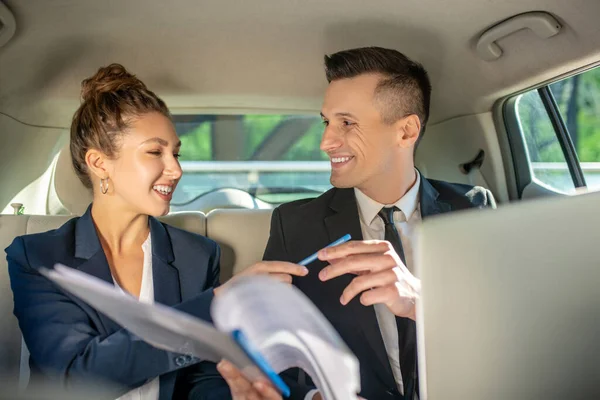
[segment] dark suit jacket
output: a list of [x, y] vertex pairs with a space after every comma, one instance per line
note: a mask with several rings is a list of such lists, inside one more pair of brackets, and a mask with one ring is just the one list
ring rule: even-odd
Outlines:
[[[229, 390], [212, 363], [204, 362], [185, 354], [178, 354], [160, 350], [146, 343], [74, 296], [63, 291], [37, 272], [38, 267], [52, 267], [56, 263], [61, 263], [112, 283], [111, 273], [91, 216], [91, 206], [82, 217], [72, 219], [58, 229], [43, 233], [17, 237], [6, 250], [12, 289], [14, 296], [14, 312], [29, 350], [32, 382], [52, 381], [66, 388], [80, 385], [106, 391], [114, 398], [160, 375], [160, 399], [193, 397], [200, 399], [220, 399], [229, 397]], [[205, 237], [180, 230], [150, 218], [150, 228], [152, 244], [152, 263], [155, 301], [210, 321], [209, 309], [213, 296], [212, 287], [218, 285], [220, 252], [218, 245]]]
[[[360, 362], [361, 396], [370, 400], [403, 399], [397, 389], [379, 328], [374, 308], [361, 305], [357, 296], [346, 307], [340, 304], [339, 299], [343, 290], [354, 278], [349, 274], [323, 283], [318, 278], [318, 273], [326, 264], [317, 260], [309, 266], [309, 274], [305, 277], [294, 277], [293, 284], [311, 299], [336, 329]], [[271, 233], [264, 255], [264, 260], [279, 260], [297, 262], [348, 233], [356, 240], [362, 240], [362, 235], [357, 205], [353, 189], [338, 189], [334, 188], [315, 199], [301, 200], [282, 205], [274, 210], [271, 223]], [[420, 208], [423, 219], [433, 215], [470, 208], [496, 207], [491, 192], [483, 188], [429, 180], [422, 177], [420, 191]], [[286, 380], [292, 388], [292, 400], [302, 400], [311, 387]], [[413, 332], [399, 332], [400, 341], [417, 338]], [[289, 370], [287, 377], [295, 372]]]

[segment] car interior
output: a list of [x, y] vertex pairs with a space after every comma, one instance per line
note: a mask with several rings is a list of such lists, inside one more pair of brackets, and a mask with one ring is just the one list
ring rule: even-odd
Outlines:
[[[212, 238], [222, 247], [221, 282], [261, 258], [267, 241], [272, 210], [281, 203], [320, 195], [331, 187], [329, 157], [318, 149], [323, 128], [319, 114], [325, 88], [323, 56], [344, 49], [368, 46], [392, 47], [424, 65], [433, 86], [430, 120], [416, 155], [416, 166], [426, 178], [483, 186], [493, 193], [499, 209], [525, 201], [576, 196], [600, 189], [600, 2], [593, 0], [478, 1], [390, 0], [367, 2], [358, 0], [296, 1], [260, 0], [245, 3], [233, 0], [122, 1], [62, 0], [0, 0], [0, 185], [0, 248], [5, 249], [16, 236], [50, 230], [85, 212], [93, 197], [73, 171], [69, 150], [69, 126], [80, 101], [80, 84], [100, 67], [117, 61], [139, 77], [168, 104], [182, 145], [181, 164], [184, 173], [164, 222]], [[13, 311], [13, 302], [5, 258], [0, 257], [0, 373], [10, 382], [25, 386], [28, 378], [27, 354]], [[592, 234], [593, 224], [581, 228]]]

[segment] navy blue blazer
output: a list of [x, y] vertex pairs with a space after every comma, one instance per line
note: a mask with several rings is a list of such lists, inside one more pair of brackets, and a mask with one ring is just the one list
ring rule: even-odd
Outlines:
[[[60, 228], [43, 233], [17, 237], [6, 250], [9, 272], [14, 299], [14, 312], [29, 350], [32, 382], [50, 380], [66, 388], [82, 385], [110, 385], [110, 396], [116, 397], [160, 375], [160, 399], [182, 398], [221, 399], [230, 397], [228, 386], [217, 372], [214, 363], [203, 362], [189, 355], [169, 352], [155, 348], [123, 328], [76, 297], [62, 290], [37, 272], [38, 267], [52, 267], [56, 263], [61, 263], [112, 283], [111, 273], [91, 216], [91, 205], [82, 217], [71, 219]], [[152, 243], [152, 263], [155, 301], [210, 321], [210, 305], [213, 298], [213, 288], [219, 284], [220, 250], [215, 242], [202, 236], [178, 229], [150, 217], [149, 223]]]

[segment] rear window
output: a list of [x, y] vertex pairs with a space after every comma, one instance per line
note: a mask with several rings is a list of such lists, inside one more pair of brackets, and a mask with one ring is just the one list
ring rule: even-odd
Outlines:
[[179, 208], [210, 192], [224, 188], [240, 189], [266, 202], [276, 204], [306, 197], [315, 197], [329, 189], [330, 164], [326, 155], [319, 148], [323, 127], [320, 117], [315, 115], [174, 115], [175, 128], [182, 142], [180, 162], [184, 173], [172, 201], [173, 208]]

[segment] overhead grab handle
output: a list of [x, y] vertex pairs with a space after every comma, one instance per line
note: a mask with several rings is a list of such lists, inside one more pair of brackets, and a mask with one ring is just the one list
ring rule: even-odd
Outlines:
[[491, 61], [498, 59], [503, 53], [499, 45], [495, 42], [522, 29], [529, 29], [535, 33], [540, 38], [545, 39], [553, 36], [559, 33], [561, 26], [559, 22], [551, 15], [545, 12], [527, 12], [529, 13], [520, 14], [501, 22], [485, 31], [478, 40], [476, 47], [477, 53], [482, 60]]

